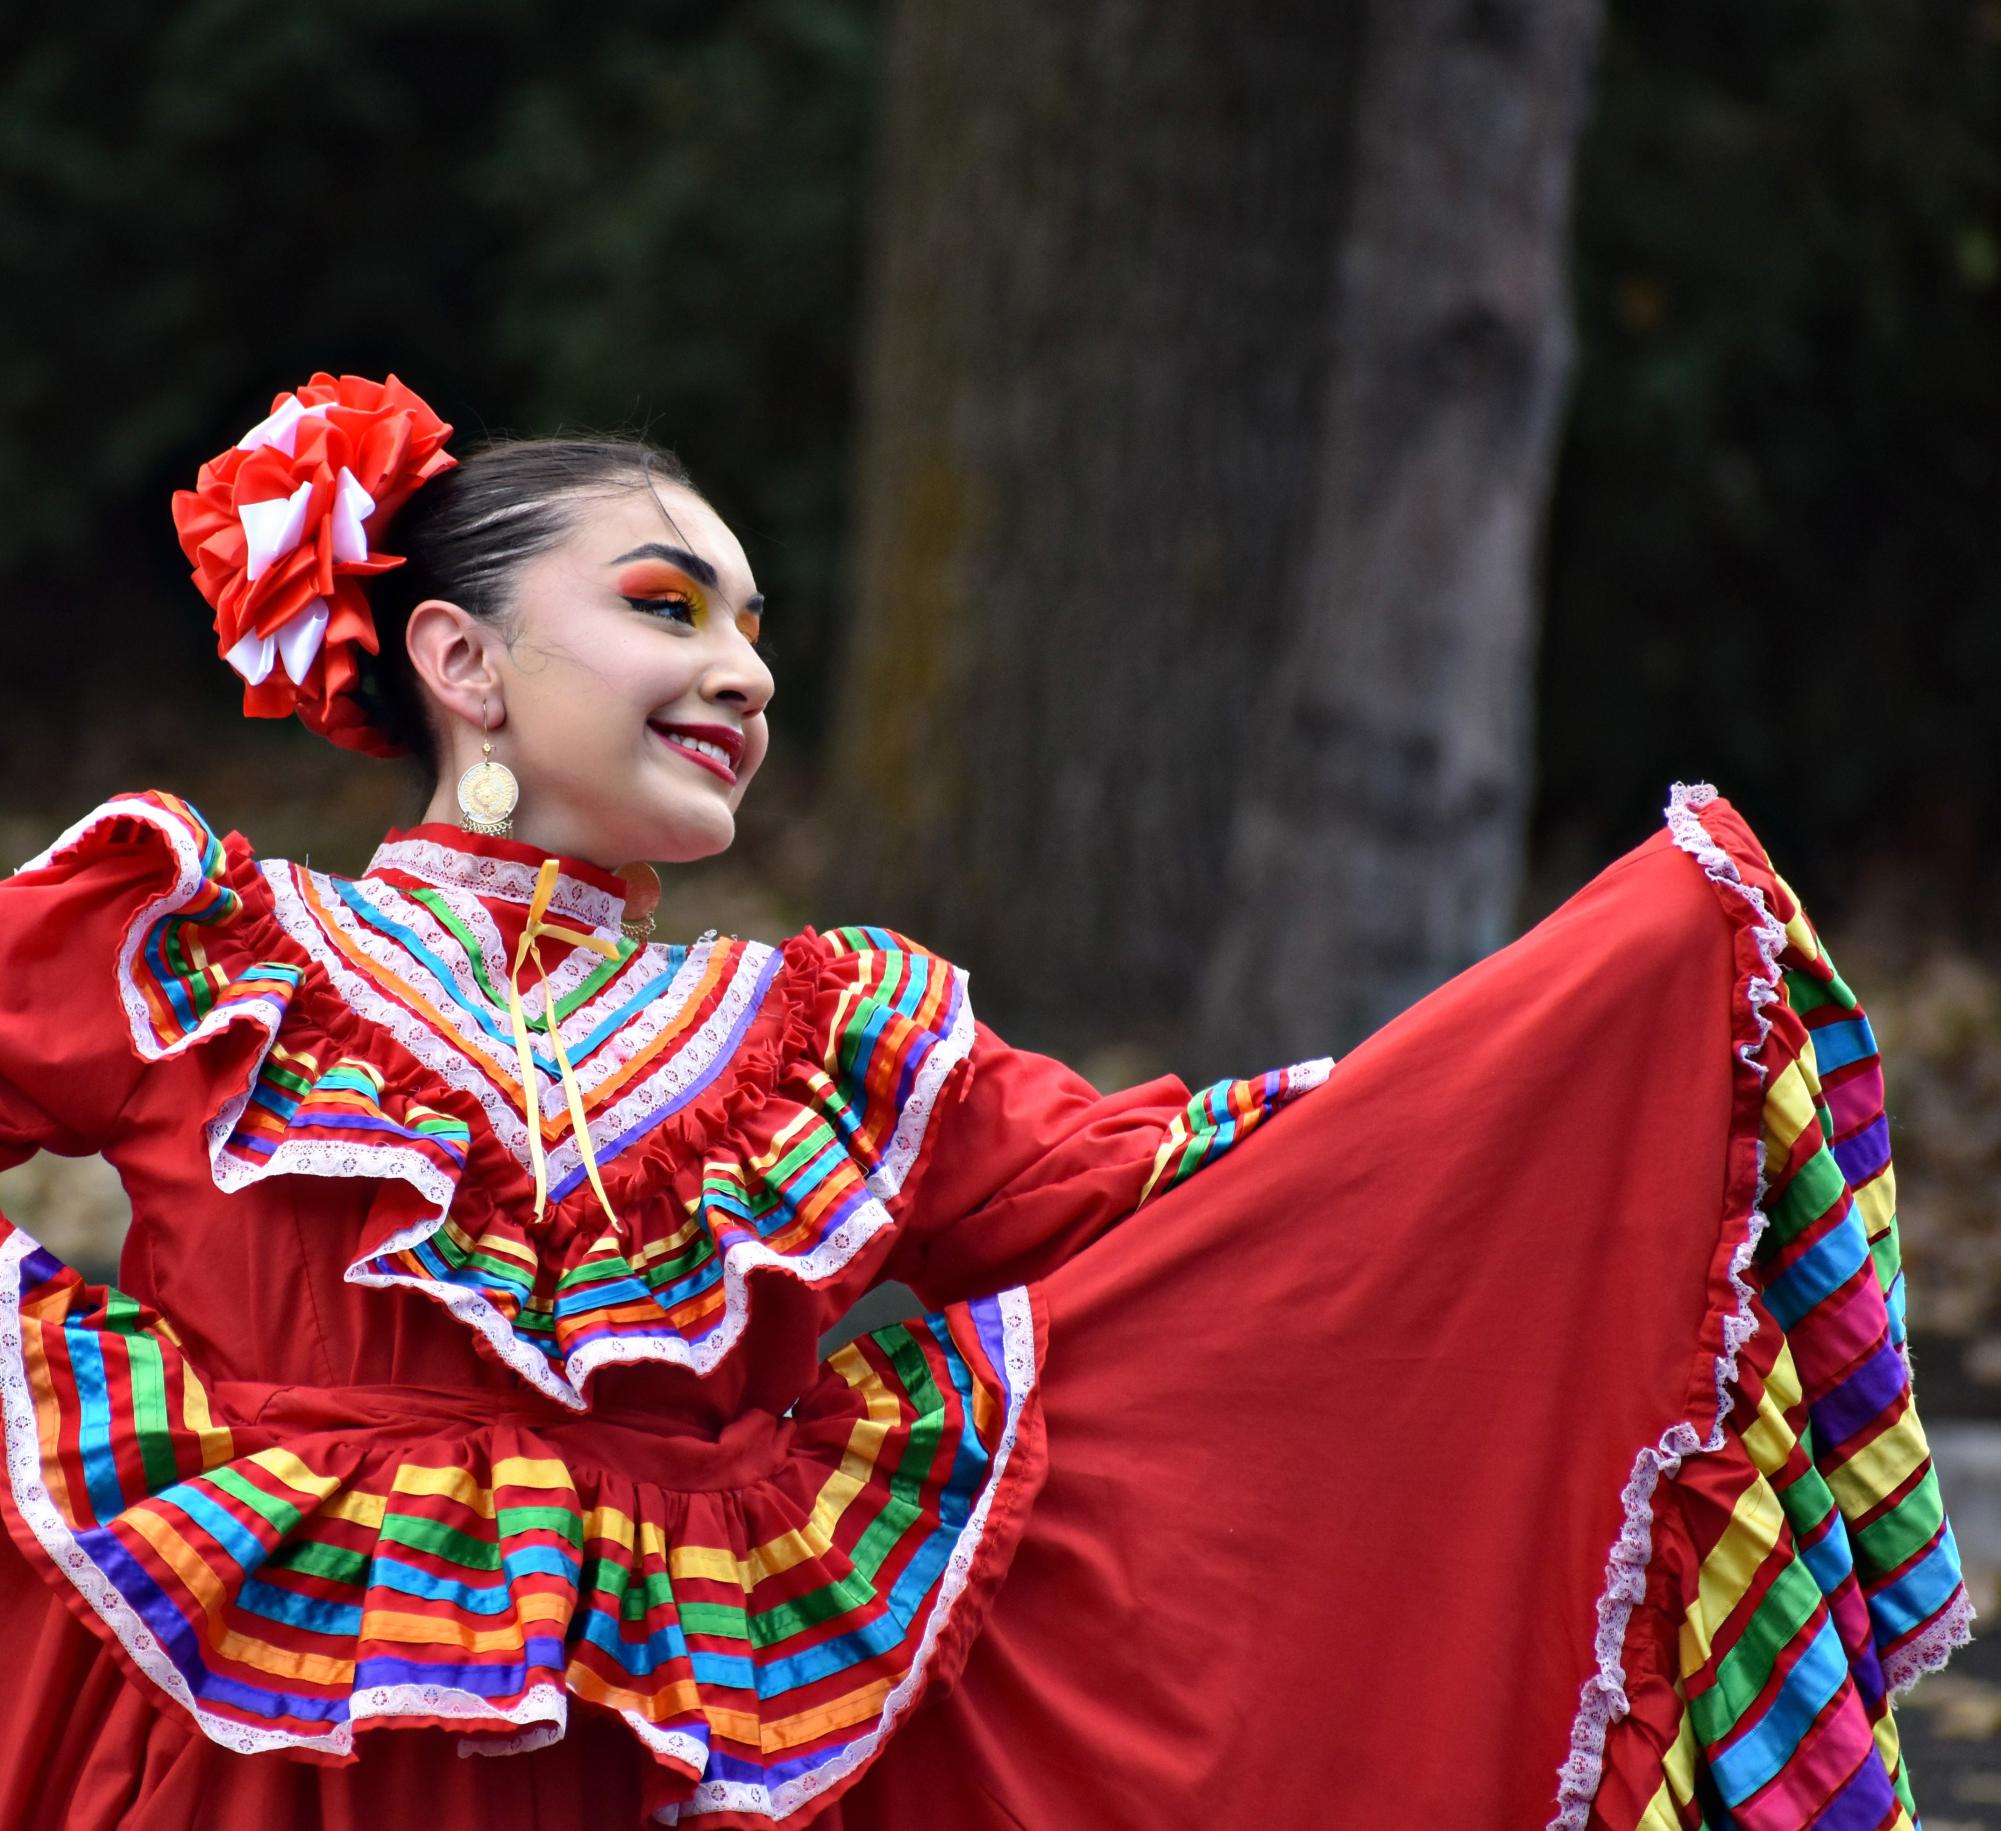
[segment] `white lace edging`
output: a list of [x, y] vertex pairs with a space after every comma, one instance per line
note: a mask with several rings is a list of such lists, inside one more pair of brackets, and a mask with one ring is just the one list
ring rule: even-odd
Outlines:
[[[505, 985], [510, 965], [498, 928], [488, 910], [469, 892], [433, 889], [471, 936], [475, 947], [469, 950], [428, 905], [383, 878], [339, 880], [384, 920], [410, 928], [442, 967], [457, 993], [499, 1018], [503, 1015], [479, 984], [478, 972], [483, 969], [489, 984]], [[606, 961], [588, 948], [571, 946], [548, 978], [547, 989], [559, 1003]], [[524, 1014], [531, 1019], [541, 1018], [547, 998], [539, 975], [521, 988]], [[560, 1026], [566, 1046], [574, 1048], [576, 1011]], [[404, 953], [410, 967], [435, 979], [436, 969]], [[327, 873], [312, 873], [323, 892], [334, 881]], [[343, 932], [355, 933], [343, 920]]]
[[352, 1754], [355, 1722], [380, 1717], [419, 1714], [481, 1720], [505, 1727], [564, 1722], [567, 1706], [560, 1688], [540, 1684], [506, 1709], [458, 1687], [408, 1684], [361, 1688], [351, 1695], [349, 1720], [320, 1735], [259, 1727], [217, 1714], [203, 1706], [146, 1623], [78, 1541], [44, 1484], [33, 1400], [25, 1373], [21, 1313], [21, 1266], [39, 1244], [19, 1229], [0, 1246], [0, 1427], [4, 1427], [9, 1482], [16, 1507], [52, 1563], [107, 1626], [138, 1670], [190, 1716], [208, 1739], [241, 1754], [296, 1747], [340, 1755]]
[[1328, 1055], [1291, 1064], [1283, 1071], [1287, 1077], [1284, 1098], [1288, 1100], [1297, 1095], [1311, 1090], [1323, 1084], [1330, 1077], [1337, 1059]]
[[781, 1821], [873, 1759], [921, 1688], [935, 1644], [969, 1580], [990, 1509], [1018, 1439], [1021, 1415], [1037, 1379], [1032, 1303], [1026, 1287], [1015, 1287], [999, 1294], [1005, 1369], [1009, 1382], [1007, 1414], [987, 1479], [953, 1549], [911, 1668], [885, 1698], [874, 1727], [823, 1765], [773, 1787], [758, 1783], [713, 1781], [699, 1782], [691, 1799], [657, 1809], [654, 1822], [673, 1825], [716, 1812], [742, 1812]]
[[[448, 1018], [472, 1050], [513, 1073], [517, 1059], [511, 1039], [497, 1040], [464, 1013], [466, 1004], [478, 1008], [501, 1030], [509, 1028], [506, 1010], [486, 989], [507, 984], [512, 965], [491, 913], [472, 891], [431, 886], [472, 937], [487, 983], [480, 982], [473, 955], [424, 902], [383, 878], [336, 879], [316, 871], [310, 874], [343, 934], [372, 959], [392, 971], [410, 970], [435, 979], [441, 966], [455, 1000]], [[630, 1002], [635, 982], [667, 979], [665, 989], [615, 1035], [632, 1047], [611, 1066], [620, 1066], [641, 1043], [649, 1041], [686, 1006], [689, 991], [702, 980], [712, 948], [701, 944], [685, 950], [681, 966], [668, 975], [669, 949], [657, 943], [633, 951], [629, 963], [559, 1022], [558, 1031], [575, 1064], [581, 1086], [593, 1091], [609, 1072], [598, 1049], [585, 1058], [582, 1047], [612, 1009]], [[559, 1005], [608, 963], [590, 948], [570, 947], [543, 983], [538, 974], [520, 988], [524, 1015], [540, 1022], [551, 998]], [[341, 889], [352, 891], [385, 923], [411, 929], [434, 957], [435, 964], [414, 958], [389, 935], [356, 920]], [[544, 1106], [552, 1116], [564, 1107], [559, 1088]]]
[[126, 930], [118, 961], [118, 983], [134, 1046], [145, 1060], [160, 1061], [182, 1054], [200, 1041], [244, 1020], [263, 1030], [263, 1043], [241, 1087], [205, 1122], [204, 1139], [212, 1179], [226, 1193], [274, 1173], [402, 1178], [443, 1211], [452, 1199], [453, 1181], [410, 1146], [364, 1143], [283, 1143], [263, 1162], [225, 1154], [228, 1143], [254, 1093], [265, 1061], [287, 1014], [288, 1000], [277, 994], [262, 994], [211, 1010], [192, 1030], [165, 1045], [159, 1044], [132, 968], [138, 952], [158, 923], [191, 903], [205, 881], [201, 857], [188, 823], [155, 804], [136, 797], [122, 797], [106, 803], [75, 824], [23, 870], [43, 868], [102, 823], [120, 816], [144, 821], [164, 836], [178, 865], [174, 886], [148, 903]]
[[1971, 1641], [1976, 1610], [1962, 1585], [1945, 1611], [1919, 1637], [1884, 1658], [1883, 1667], [1886, 1683], [1894, 1698], [1909, 1691], [1922, 1677], [1944, 1668], [1955, 1650]]
[[[1716, 1418], [1706, 1438], [1687, 1420], [1672, 1425], [1655, 1444], [1641, 1447], [1622, 1492], [1623, 1523], [1608, 1558], [1605, 1587], [1596, 1604], [1595, 1671], [1584, 1683], [1570, 1738], [1570, 1751], [1559, 1769], [1556, 1811], [1546, 1831], [1583, 1831], [1602, 1777], [1604, 1746], [1610, 1726], [1630, 1711], [1621, 1656], [1632, 1609], [1644, 1596], [1646, 1573], [1652, 1554], [1653, 1494], [1661, 1478], [1674, 1476], [1687, 1456], [1720, 1450], [1727, 1434], [1728, 1390], [1737, 1377], [1739, 1354], [1758, 1326], [1750, 1308], [1753, 1293], [1744, 1276], [1768, 1221], [1763, 1206], [1768, 1184], [1762, 1135], [1756, 1141], [1756, 1185], [1745, 1236], [1732, 1252], [1727, 1272], [1737, 1308], [1722, 1319], [1723, 1346], [1715, 1361]], [[1748, 982], [1748, 999], [1756, 1029], [1755, 1040], [1736, 1045], [1736, 1055], [1763, 1081], [1768, 1073], [1761, 1055], [1772, 1024], [1765, 1009], [1779, 998], [1780, 963], [1786, 934], [1756, 887], [1745, 883], [1734, 859], [1707, 834], [1697, 815], [1717, 795], [1712, 785], [1675, 783], [1665, 815], [1670, 837], [1717, 884], [1746, 900], [1753, 912], [1752, 928], [1763, 971]]]
[[442, 1211], [403, 1230], [348, 1267], [344, 1281], [365, 1288], [408, 1288], [436, 1302], [488, 1343], [498, 1358], [538, 1389], [576, 1412], [589, 1409], [585, 1389], [592, 1374], [602, 1365], [662, 1361], [706, 1376], [731, 1352], [744, 1332], [750, 1308], [749, 1275], [758, 1269], [776, 1270], [810, 1285], [835, 1275], [878, 1233], [894, 1224], [881, 1201], [871, 1198], [807, 1254], [786, 1254], [750, 1237], [733, 1243], [721, 1255], [725, 1303], [724, 1316], [709, 1333], [692, 1342], [674, 1334], [589, 1342], [566, 1357], [560, 1372], [540, 1349], [523, 1339], [483, 1290], [411, 1274], [368, 1270], [372, 1262], [427, 1241], [445, 1221]]
[[[525, 1121], [512, 1096], [496, 1085], [489, 1069], [514, 1073], [514, 1063], [460, 1006], [452, 1005], [440, 1014], [454, 1027], [449, 1037], [379, 990], [344, 957], [301, 895], [288, 861], [272, 860], [261, 866], [279, 923], [321, 969], [350, 1010], [385, 1030], [425, 1067], [479, 1102], [495, 1135], [525, 1169], [530, 1162]], [[714, 1013], [626, 1094], [588, 1119], [589, 1131], [600, 1155], [638, 1120], [701, 1083], [720, 1063], [725, 1043], [759, 1006], [774, 977], [774, 948], [745, 942]], [[686, 1004], [685, 990], [706, 972], [710, 949], [693, 948], [667, 991], [578, 1070], [579, 1083], [588, 1094], [629, 1063]], [[326, 906], [348, 941], [384, 968], [394, 970], [393, 943], [362, 927], [334, 896]], [[552, 1185], [582, 1162], [575, 1140], [566, 1136], [547, 1156]], [[543, 1114], [554, 1119], [564, 1110], [562, 1089], [553, 1083], [538, 1092]], [[500, 1018], [479, 988], [460, 980], [469, 997]]]
[[[435, 1211], [406, 1226], [345, 1268], [345, 1282], [364, 1288], [416, 1290], [481, 1338], [500, 1361], [531, 1385], [574, 1411], [587, 1410], [586, 1383], [599, 1366], [663, 1362], [707, 1376], [730, 1354], [748, 1326], [750, 1273], [763, 1268], [814, 1284], [836, 1275], [879, 1233], [895, 1224], [883, 1203], [896, 1193], [919, 1154], [941, 1086], [975, 1041], [975, 1025], [962, 977], [960, 1004], [951, 1029], [927, 1054], [880, 1165], [865, 1179], [869, 1199], [809, 1253], [788, 1255], [750, 1237], [733, 1242], [721, 1253], [725, 1311], [715, 1327], [696, 1341], [665, 1333], [587, 1343], [557, 1365], [536, 1345], [522, 1338], [488, 1291], [409, 1273], [375, 1269], [383, 1260], [423, 1245], [443, 1226], [455, 1186], [408, 1147], [309, 1143], [280, 1147], [269, 1162], [232, 1171], [233, 1186], [281, 1169], [333, 1176], [365, 1153], [383, 1167], [378, 1173], [403, 1175], [431, 1199]], [[262, 866], [280, 924], [323, 970], [351, 1010], [384, 1029], [424, 1065], [479, 1101], [495, 1133], [524, 1166], [528, 1160], [522, 1116], [482, 1070], [479, 1061], [367, 981], [334, 946], [301, 893], [289, 862], [275, 859]], [[717, 1008], [668, 1058], [588, 1122], [593, 1142], [604, 1150], [642, 1122], [695, 1092], [724, 1060], [727, 1045], [753, 1017], [777, 977], [778, 951], [762, 943], [745, 943]], [[635, 1028], [597, 1053], [587, 1085], [622, 1067], [647, 1039]], [[566, 1136], [547, 1156], [552, 1187], [582, 1163], [575, 1138]], [[360, 928], [334, 897], [327, 906], [351, 942], [365, 951], [388, 944]], [[710, 950], [697, 946], [682, 973], [703, 973]], [[241, 1101], [226, 1115], [233, 1126]]]
[[[565, 1357], [560, 1372], [540, 1349], [522, 1339], [490, 1298], [481, 1290], [408, 1274], [370, 1270], [371, 1264], [426, 1242], [444, 1222], [444, 1209], [396, 1233], [347, 1268], [346, 1282], [370, 1288], [408, 1287], [439, 1303], [490, 1345], [499, 1358], [535, 1387], [572, 1409], [585, 1410], [588, 1378], [602, 1365], [652, 1362], [684, 1367], [703, 1377], [713, 1371], [737, 1345], [748, 1323], [751, 1272], [768, 1269], [814, 1285], [836, 1275], [877, 1235], [895, 1224], [884, 1203], [896, 1194], [920, 1152], [937, 1099], [948, 1074], [969, 1054], [977, 1031], [962, 974], [960, 1003], [950, 1030], [925, 1056], [882, 1163], [864, 1181], [869, 1196], [830, 1234], [806, 1254], [780, 1252], [755, 1237], [736, 1240], [721, 1251], [724, 1313], [713, 1329], [695, 1341], [664, 1334], [589, 1342]], [[552, 1181], [562, 1160], [559, 1152], [550, 1157]]]
[[[609, 1103], [586, 1122], [601, 1162], [613, 1159], [621, 1140], [651, 1127], [648, 1122], [679, 1109], [725, 1069], [779, 976], [779, 952], [765, 943], [745, 942], [715, 1010], [669, 1055], [639, 1077], [630, 1091]], [[686, 997], [671, 1005], [672, 989], [594, 1054], [593, 1062], [601, 1064], [589, 1083], [592, 1089], [628, 1064], [686, 1004]], [[548, 1154], [548, 1173], [552, 1189], [582, 1170], [582, 1153], [573, 1133], [567, 1133]], [[688, 956], [691, 967], [699, 957], [702, 972], [714, 943], [700, 946]]]
[[[461, 1754], [511, 1754], [560, 1740], [568, 1729], [569, 1699], [562, 1687], [540, 1682], [506, 1708], [459, 1687], [413, 1683], [357, 1686], [349, 1696], [349, 1719], [322, 1735], [253, 1726], [205, 1709], [143, 1618], [80, 1544], [43, 1482], [39, 1437], [24, 1364], [21, 1265], [39, 1243], [18, 1228], [0, 1247], [0, 1429], [5, 1431], [8, 1477], [15, 1504], [51, 1562], [105, 1623], [140, 1673], [190, 1716], [208, 1739], [241, 1754], [297, 1748], [343, 1756], [353, 1754], [356, 1726], [376, 1720], [425, 1715], [517, 1731], [501, 1739], [462, 1742]], [[1006, 1418], [986, 1482], [957, 1539], [911, 1669], [886, 1698], [875, 1727], [824, 1768], [774, 1788], [708, 1782], [684, 1811], [762, 1810], [779, 1819], [872, 1756], [916, 1694], [935, 1642], [967, 1582], [992, 1503], [1018, 1438], [1021, 1414], [1036, 1380], [1033, 1316], [1028, 1291], [1019, 1287], [998, 1296], [1009, 1394]], [[701, 1739], [619, 1712], [646, 1747], [700, 1771], [708, 1759]], [[668, 1807], [661, 1822], [677, 1823], [676, 1808]]]
[[[425, 839], [382, 842], [367, 865], [367, 875], [393, 869], [440, 889], [457, 889], [526, 906], [533, 902], [539, 871], [519, 862], [454, 849]], [[589, 924], [596, 933], [616, 934], [623, 913], [624, 898], [560, 873], [549, 906], [556, 914]]]
[[935, 1043], [921, 1065], [891, 1139], [876, 1169], [865, 1179], [871, 1192], [885, 1200], [897, 1194], [921, 1151], [933, 1109], [946, 1077], [969, 1053], [977, 1033], [969, 997], [969, 975], [953, 968], [959, 979], [960, 1002], [949, 1032]]

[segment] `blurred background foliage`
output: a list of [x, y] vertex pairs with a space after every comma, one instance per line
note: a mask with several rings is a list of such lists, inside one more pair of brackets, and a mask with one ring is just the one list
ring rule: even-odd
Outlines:
[[2001, 6], [1918, 0], [1787, 0], [1758, 8], [1613, 6], [1596, 115], [1580, 159], [1575, 255], [1582, 361], [1551, 524], [1539, 759], [1544, 827], [1578, 821], [1602, 844], [1605, 820], [1650, 805], [1664, 759], [1711, 776], [1753, 813], [1776, 855], [1825, 880], [1800, 885], [1824, 908], [1840, 896], [1842, 859], [1894, 851], [1948, 892], [1933, 917], [1992, 932], [2001, 762], [1986, 709], [2001, 662], [2001, 18]]
[[[67, 814], [118, 780], [181, 777], [188, 709], [226, 720], [233, 700], [166, 524], [165, 495], [277, 390], [320, 366], [403, 373], [465, 431], [646, 425], [679, 449], [746, 537], [776, 611], [781, 733], [807, 765], [827, 726], [826, 678], [843, 614], [856, 351], [884, 70], [880, 0], [608, 0], [576, 19], [524, 0], [198, 0], [173, 8], [105, 0], [82, 31], [60, 12], [36, 15], [0, 77], [0, 262], [9, 335], [0, 346], [0, 578], [14, 642], [3, 720], [16, 796]], [[2001, 7], [1992, 0], [1783, 0], [1750, 10], [1707, 1], [1671, 9], [1613, 6], [1578, 181], [1576, 285], [1582, 358], [1548, 541], [1535, 830], [1561, 881], [1646, 828], [1666, 779], [1693, 771], [1719, 780], [1809, 877], [1840, 847], [1901, 854], [1972, 921], [1997, 907], [1990, 812], [2001, 800], [1988, 701], [2001, 663], [2001, 458]], [[78, 630], [131, 665], [78, 667]], [[339, 766], [297, 751], [301, 781]]]
[[[89, 801], [73, 750], [50, 756], [30, 739], [41, 727], [120, 729], [127, 754], [106, 764], [174, 774], [190, 705], [224, 719], [235, 702], [165, 516], [168, 493], [279, 391], [320, 368], [402, 374], [467, 434], [645, 426], [681, 452], [745, 537], [783, 627], [780, 662], [803, 679], [821, 673], [834, 616], [881, 18], [866, 0], [774, 0], [747, 6], [609, 0], [575, 16], [524, 0], [307, 0], [283, 8], [214, 0], [170, 8], [113, 0], [82, 31], [61, 14], [39, 14], [0, 74], [0, 259], [8, 333], [0, 354], [0, 585], [22, 652], [4, 691], [9, 746], [56, 807]], [[81, 606], [95, 645], [116, 646], [130, 666], [73, 668]], [[785, 695], [790, 734], [810, 745], [822, 720], [814, 694]], [[334, 773], [305, 750], [298, 773]]]

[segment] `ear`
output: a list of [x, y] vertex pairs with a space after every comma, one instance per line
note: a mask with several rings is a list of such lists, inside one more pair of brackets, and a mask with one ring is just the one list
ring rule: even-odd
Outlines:
[[411, 610], [405, 633], [406, 648], [417, 677], [439, 709], [477, 727], [484, 723], [498, 729], [505, 721], [505, 707], [496, 660], [497, 633], [454, 602], [440, 599], [425, 599]]

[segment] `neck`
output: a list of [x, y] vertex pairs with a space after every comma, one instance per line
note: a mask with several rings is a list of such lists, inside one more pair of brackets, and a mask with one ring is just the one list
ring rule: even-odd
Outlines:
[[442, 779], [421, 814], [419, 824], [437, 824], [457, 826], [462, 822], [455, 794], [456, 776], [449, 781]]
[[[541, 819], [516, 816], [505, 838], [543, 858], [556, 858], [593, 867], [608, 874], [616, 867], [595, 856], [567, 830], [568, 823], [560, 820], [551, 821], [545, 812]], [[420, 824], [433, 824], [465, 831], [463, 815], [456, 798], [456, 776], [438, 787], [423, 810]]]
[[437, 784], [424, 804], [424, 812], [418, 815], [419, 826], [458, 826], [460, 819], [458, 808], [458, 776], [440, 777]]

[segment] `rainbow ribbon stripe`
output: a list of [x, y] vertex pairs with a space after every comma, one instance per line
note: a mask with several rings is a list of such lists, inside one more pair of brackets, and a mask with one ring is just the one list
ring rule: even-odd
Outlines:
[[850, 960], [853, 970], [816, 1044], [825, 1072], [814, 1077], [816, 1092], [844, 1149], [873, 1172], [883, 1167], [931, 1051], [954, 1031], [965, 999], [963, 974], [889, 929], [850, 926], [830, 930], [820, 938], [831, 956]]
[[[244, 900], [226, 881], [224, 847], [197, 810], [173, 795], [152, 791], [111, 804], [116, 817], [87, 825], [95, 846], [117, 845], [123, 827], [166, 846], [180, 879], [140, 926], [128, 948], [127, 986], [141, 1051], [156, 1059], [172, 1055], [239, 1018], [249, 1018], [274, 1036], [284, 1023], [301, 981], [301, 967], [273, 959], [227, 967], [212, 956], [217, 942], [235, 940]], [[265, 1053], [253, 1089], [222, 1116], [212, 1147], [220, 1176], [259, 1173], [282, 1148], [347, 1148], [364, 1141], [408, 1150], [451, 1176], [463, 1167], [471, 1137], [466, 1123], [411, 1099], [398, 1098], [392, 1117], [383, 1074], [364, 1061], [313, 1053], [276, 1046]]]
[[1881, 1064], [1867, 1018], [1785, 883], [1773, 874], [1786, 933], [1781, 1000], [1769, 1006], [1763, 1127], [1768, 1225], [1758, 1247], [1756, 1329], [1740, 1358], [1728, 1430], [1720, 1453], [1691, 1457], [1657, 1495], [1656, 1516], [1677, 1511], [1685, 1534], [1665, 1557], [1678, 1626], [1680, 1711], [1653, 1792], [1635, 1818], [1608, 1812], [1591, 1821], [1658, 1831], [1915, 1831], [1917, 1817], [1889, 1698], [1964, 1640], [1971, 1613], [1904, 1359], [1903, 1286]]
[[175, 882], [145, 914], [127, 942], [124, 982], [137, 1045], [150, 1060], [176, 1053], [196, 1036], [210, 1034], [238, 1016], [253, 1016], [275, 1030], [299, 984], [300, 969], [286, 962], [266, 961], [226, 968], [209, 957], [210, 941], [232, 932], [243, 912], [242, 897], [227, 883], [224, 847], [199, 813], [181, 798], [156, 790], [111, 802], [66, 834], [43, 858], [23, 867], [24, 873], [66, 858], [153, 844], [162, 846], [162, 859], [174, 866]]
[[733, 1323], [728, 1265], [784, 1259], [810, 1274], [819, 1257], [834, 1271], [887, 1217], [880, 1203], [902, 1180], [893, 1140], [915, 1113], [919, 1138], [927, 1105], [918, 1096], [920, 1076], [959, 1027], [966, 995], [961, 974], [885, 930], [841, 929], [820, 937], [829, 955], [843, 964], [836, 995], [801, 1054], [794, 1099], [761, 1100], [745, 1122], [725, 1129], [704, 1153], [682, 1219], [633, 1243], [608, 1234], [583, 1238], [570, 1258], [555, 1263], [509, 1209], [486, 1208], [475, 1231], [454, 1212], [418, 1244], [362, 1262], [365, 1275], [475, 1289], [554, 1368], [568, 1369], [652, 1337], [672, 1337], [699, 1352]]
[[9, 1456], [8, 1522], [27, 1550], [54, 1568], [78, 1614], [224, 1746], [352, 1760], [357, 1724], [440, 1724], [521, 1747], [560, 1733], [574, 1698], [618, 1713], [683, 1792], [683, 1816], [721, 1810], [777, 1818], [860, 1770], [924, 1681], [931, 1648], [964, 1589], [983, 1537], [1011, 1538], [1026, 1504], [1015, 1499], [988, 1530], [990, 1508], [1030, 1409], [1038, 1358], [1027, 1294], [1014, 1291], [862, 1337], [836, 1353], [788, 1420], [789, 1444], [770, 1473], [726, 1492], [679, 1491], [565, 1458], [523, 1413], [416, 1424], [286, 1434], [225, 1419], [165, 1324], [116, 1291], [90, 1285], [16, 1229], [0, 1221], [0, 1380]]
[[1138, 1204], [1173, 1189], [1247, 1136], [1278, 1108], [1321, 1082], [1333, 1064], [1329, 1058], [1320, 1058], [1246, 1078], [1220, 1080], [1194, 1095], [1166, 1129]]

